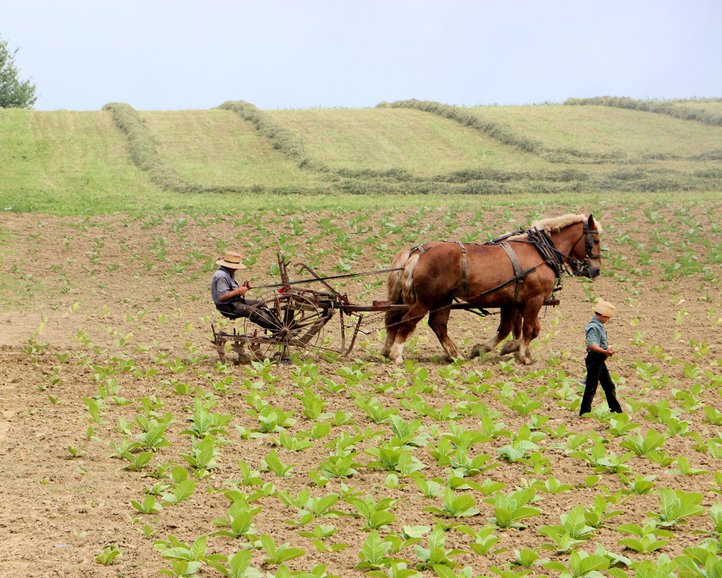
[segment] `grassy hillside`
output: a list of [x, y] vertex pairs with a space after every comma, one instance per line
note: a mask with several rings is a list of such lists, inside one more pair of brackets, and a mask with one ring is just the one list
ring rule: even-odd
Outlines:
[[456, 107], [430, 102], [404, 101], [367, 109], [261, 110], [243, 101], [227, 102], [217, 109], [197, 111], [136, 111], [126, 104], [112, 104], [97, 112], [0, 110], [0, 197], [5, 210], [63, 212], [141, 210], [147, 206], [193, 207], [210, 202], [220, 210], [231, 209], [260, 193], [259, 204], [270, 194], [304, 194], [333, 198], [343, 194], [526, 194], [547, 193], [592, 194], [614, 192], [719, 192], [722, 188], [722, 100], [660, 102], [605, 98], [568, 101], [565, 105]]
[[146, 175], [129, 163], [127, 143], [107, 113], [101, 112], [72, 112], [66, 111], [40, 112], [12, 109], [0, 109], [0, 195], [3, 209], [26, 211], [38, 209], [52, 211], [55, 206], [71, 202], [77, 204], [132, 206], [137, 198], [155, 194], [157, 190]]

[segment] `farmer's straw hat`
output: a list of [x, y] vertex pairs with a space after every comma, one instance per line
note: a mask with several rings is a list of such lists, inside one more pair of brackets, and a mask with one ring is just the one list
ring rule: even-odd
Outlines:
[[610, 318], [613, 317], [616, 311], [616, 308], [613, 304], [603, 300], [599, 300], [594, 306], [594, 312], [596, 313]]
[[223, 258], [216, 261], [216, 264], [227, 268], [234, 269], [246, 269], [245, 265], [241, 264], [241, 256], [239, 253], [232, 251], [225, 251]]

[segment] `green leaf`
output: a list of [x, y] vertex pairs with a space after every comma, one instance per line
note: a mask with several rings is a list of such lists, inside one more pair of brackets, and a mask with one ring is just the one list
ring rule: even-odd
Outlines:
[[392, 546], [391, 543], [383, 541], [376, 530], [369, 533], [359, 554], [363, 561], [374, 566], [378, 566], [382, 564]]

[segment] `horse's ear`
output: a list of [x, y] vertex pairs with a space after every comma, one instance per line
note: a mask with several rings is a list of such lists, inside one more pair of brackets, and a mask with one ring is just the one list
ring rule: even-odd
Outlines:
[[595, 222], [592, 214], [590, 214], [588, 218], [588, 227], [590, 228], [594, 228], [594, 224]]

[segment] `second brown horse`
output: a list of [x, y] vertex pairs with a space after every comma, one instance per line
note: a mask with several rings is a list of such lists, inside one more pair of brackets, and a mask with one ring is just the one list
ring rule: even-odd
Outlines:
[[407, 310], [388, 310], [385, 320], [387, 335], [382, 353], [397, 363], [402, 363], [404, 344], [420, 320], [428, 313], [430, 326], [439, 340], [448, 360], [460, 357], [458, 348], [448, 335], [447, 328], [451, 305], [454, 300], [463, 301], [478, 307], [500, 308], [500, 321], [496, 335], [486, 343], [474, 345], [469, 357], [492, 350], [514, 330], [514, 339], [505, 346], [501, 353], [515, 352], [517, 361], [526, 364], [533, 362], [528, 345], [540, 332], [539, 312], [544, 303], [551, 295], [560, 276], [565, 269], [570, 269], [572, 274], [594, 278], [600, 274], [600, 224], [591, 216], [569, 214], [536, 222], [529, 230], [484, 244], [447, 242], [432, 242], [402, 251], [395, 258], [391, 267], [401, 269], [391, 273], [387, 281], [388, 298], [391, 303], [409, 305]]

